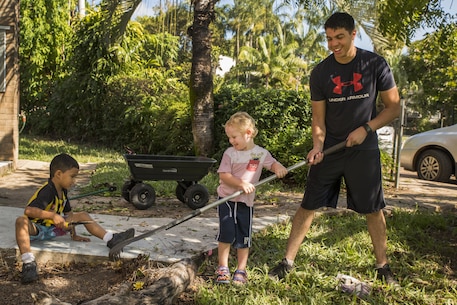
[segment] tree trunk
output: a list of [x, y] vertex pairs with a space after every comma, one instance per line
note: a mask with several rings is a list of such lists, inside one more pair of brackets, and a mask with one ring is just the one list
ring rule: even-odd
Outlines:
[[214, 143], [214, 113], [213, 88], [213, 80], [211, 60], [211, 34], [209, 26], [214, 17], [214, 8], [216, 0], [196, 0], [194, 3], [194, 19], [192, 27], [189, 29], [189, 33], [192, 38], [192, 65], [190, 79], [190, 99], [192, 115], [192, 131], [194, 140], [195, 154], [201, 156], [209, 156], [213, 153]]

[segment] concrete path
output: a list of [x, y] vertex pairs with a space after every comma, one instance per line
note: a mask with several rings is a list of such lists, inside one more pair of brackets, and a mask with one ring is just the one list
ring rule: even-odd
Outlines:
[[[170, 263], [218, 248], [215, 239], [218, 228], [218, 220], [214, 218], [208, 218], [198, 217], [165, 231], [160, 232], [145, 239], [134, 243], [124, 248], [124, 252], [120, 253], [122, 258], [135, 258], [140, 254], [149, 255], [151, 260]], [[52, 260], [53, 262], [86, 261], [107, 260], [109, 249], [103, 241], [89, 234], [85, 229], [83, 225], [79, 225], [76, 230], [78, 235], [90, 237], [91, 242], [76, 242], [71, 240], [69, 235], [58, 237], [50, 241], [38, 241], [32, 242], [32, 250], [39, 262], [46, 262]], [[106, 229], [115, 232], [123, 231], [129, 228], [134, 228], [137, 235], [169, 223], [175, 219], [167, 218], [130, 218], [123, 216], [117, 216], [97, 214], [93, 214], [92, 217]], [[11, 207], [0, 207], [0, 248], [17, 248], [14, 233], [14, 220], [23, 213], [23, 209]], [[286, 215], [276, 217], [264, 217], [256, 218], [253, 225], [255, 232], [269, 225], [286, 220]]]
[[[151, 260], [162, 262], [175, 262], [217, 248], [216, 236], [218, 228], [218, 218], [205, 218], [201, 215], [168, 230], [160, 232], [145, 239], [134, 243], [126, 247], [121, 255], [122, 258], [134, 258], [141, 254], [149, 255]], [[15, 219], [22, 215], [27, 201], [39, 187], [46, 181], [49, 171], [49, 163], [37, 161], [20, 160], [16, 171], [0, 177], [0, 248], [17, 248], [15, 238]], [[87, 243], [72, 241], [69, 235], [58, 237], [51, 241], [32, 242], [32, 250], [40, 263], [51, 260], [55, 262], [107, 260], [109, 249], [103, 241], [89, 234], [81, 224], [76, 228], [78, 235], [90, 236], [91, 242]], [[175, 219], [169, 218], [142, 218], [96, 214], [90, 215], [107, 230], [118, 232], [131, 228], [135, 229], [137, 235], [169, 223]], [[274, 223], [285, 221], [289, 217], [283, 214], [275, 217], [256, 217], [254, 221], [253, 230], [258, 231]], [[83, 164], [80, 171], [94, 170], [96, 164]], [[78, 178], [78, 185], [85, 183]]]

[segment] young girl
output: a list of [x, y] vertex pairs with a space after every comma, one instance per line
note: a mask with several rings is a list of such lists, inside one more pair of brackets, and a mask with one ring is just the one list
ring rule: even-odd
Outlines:
[[231, 244], [237, 249], [237, 255], [238, 265], [233, 277], [233, 284], [245, 284], [247, 280], [246, 267], [251, 244], [253, 209], [255, 194], [255, 188], [253, 184], [259, 181], [263, 168], [272, 171], [280, 178], [284, 177], [287, 173], [287, 169], [271, 156], [267, 150], [255, 144], [254, 139], [258, 132], [253, 118], [245, 112], [237, 112], [225, 123], [225, 131], [231, 145], [224, 153], [218, 171], [220, 179], [220, 184], [217, 190], [219, 198], [223, 198], [241, 190], [243, 194], [218, 206], [219, 219], [218, 248], [218, 256], [219, 266], [216, 273], [216, 283], [230, 283], [231, 277], [228, 262]]

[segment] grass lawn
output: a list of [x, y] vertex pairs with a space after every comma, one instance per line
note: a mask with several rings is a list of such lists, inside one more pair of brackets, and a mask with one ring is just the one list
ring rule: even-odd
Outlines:
[[[365, 217], [352, 213], [331, 216], [323, 214], [315, 220], [297, 256], [294, 270], [284, 280], [278, 281], [271, 280], [268, 276], [268, 271], [282, 258], [291, 224], [289, 223], [273, 226], [262, 232], [255, 235], [248, 265], [249, 284], [244, 287], [214, 285], [210, 279], [198, 291], [196, 300], [198, 304], [350, 304], [457, 304], [457, 215], [444, 215], [421, 212], [409, 212], [396, 210], [387, 219], [389, 243], [388, 252], [391, 262], [391, 266], [402, 288], [397, 288], [386, 285], [376, 279], [370, 238], [366, 229]], [[372, 292], [368, 298], [362, 300], [353, 295], [348, 295], [336, 289], [339, 283], [336, 277], [339, 273], [349, 275], [372, 285]], [[214, 258], [211, 268], [215, 270], [217, 262]], [[231, 271], [235, 270], [235, 260], [232, 261]]]
[[[279, 224], [255, 234], [248, 265], [249, 283], [243, 287], [213, 284], [213, 273], [216, 268], [217, 261], [214, 255], [201, 268], [201, 273], [207, 280], [198, 287], [195, 297], [195, 304], [317, 304], [411, 304], [446, 305], [457, 304], [457, 216], [453, 214], [441, 214], [419, 211], [394, 210], [387, 218], [388, 234], [388, 252], [391, 267], [399, 281], [401, 288], [387, 286], [375, 279], [374, 260], [370, 239], [366, 229], [365, 218], [353, 213], [346, 213], [342, 215], [330, 215], [324, 214], [316, 218], [297, 256], [294, 270], [284, 280], [278, 281], [271, 280], [268, 276], [268, 271], [283, 257], [291, 223]], [[19, 157], [23, 159], [50, 161], [54, 155], [63, 152], [69, 153], [81, 163], [97, 162], [97, 168], [92, 178], [92, 185], [108, 181], [121, 185], [129, 174], [127, 166], [122, 156], [123, 151], [115, 151], [93, 146], [70, 144], [60, 141], [51, 141], [25, 136], [21, 136]], [[371, 285], [373, 290], [369, 297], [363, 300], [339, 291], [336, 276], [340, 273], [352, 276]], [[154, 185], [158, 194], [174, 194], [175, 182]], [[212, 193], [217, 185], [217, 175], [210, 174], [202, 181]], [[236, 264], [232, 258], [231, 265], [232, 272]]]

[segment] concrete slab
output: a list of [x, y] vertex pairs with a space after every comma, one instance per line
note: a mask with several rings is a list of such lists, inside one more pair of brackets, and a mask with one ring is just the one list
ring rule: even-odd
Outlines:
[[[140, 254], [149, 255], [150, 259], [154, 261], [170, 263], [186, 258], [190, 258], [198, 254], [217, 248], [216, 236], [218, 228], [218, 219], [199, 216], [172, 228], [158, 233], [143, 240], [134, 243], [124, 248], [124, 252], [120, 253], [122, 258], [135, 258]], [[65, 263], [71, 261], [82, 262], [104, 260], [108, 257], [109, 249], [103, 241], [89, 234], [81, 224], [77, 229], [78, 235], [90, 236], [91, 242], [87, 243], [72, 241], [69, 235], [55, 238], [54, 240], [32, 242], [32, 249], [38, 262], [44, 263], [48, 261]], [[105, 229], [115, 232], [120, 232], [133, 227], [138, 235], [166, 224], [174, 220], [170, 218], [136, 218], [97, 214], [92, 214], [93, 219], [100, 223]], [[0, 206], [0, 247], [5, 248], [17, 248], [14, 229], [15, 219], [23, 213], [23, 209], [17, 208]], [[272, 224], [287, 220], [288, 216], [280, 215], [275, 217], [268, 216], [255, 218], [253, 226], [254, 231], [258, 231]]]
[[[160, 232], [154, 235], [125, 247], [121, 254], [121, 258], [135, 258], [140, 254], [149, 255], [150, 259], [154, 261], [170, 263], [186, 258], [190, 258], [198, 254], [217, 248], [216, 238], [218, 227], [218, 219], [205, 217], [200, 215], [168, 230]], [[0, 178], [0, 248], [14, 248], [18, 250], [15, 239], [15, 219], [22, 215], [26, 202], [39, 186], [46, 181], [49, 170], [49, 162], [18, 160], [18, 170]], [[90, 236], [91, 242], [87, 243], [72, 241], [69, 235], [58, 237], [50, 241], [44, 241], [32, 242], [32, 249], [39, 263], [45, 263], [49, 261], [64, 263], [72, 261], [77, 262], [108, 260], [109, 249], [103, 241], [89, 234], [82, 224], [76, 228], [79, 235]], [[175, 219], [169, 218], [143, 218], [97, 214], [90, 215], [107, 230], [118, 232], [133, 227], [137, 235], [167, 224]], [[284, 221], [288, 218], [287, 214], [273, 217], [254, 217], [253, 230], [258, 231], [276, 222]], [[95, 168], [95, 164], [81, 164], [81, 170], [90, 170]], [[18, 201], [19, 193], [24, 199]], [[0, 163], [1, 167], [8, 166], [7, 164]], [[78, 180], [78, 184], [86, 182]]]

